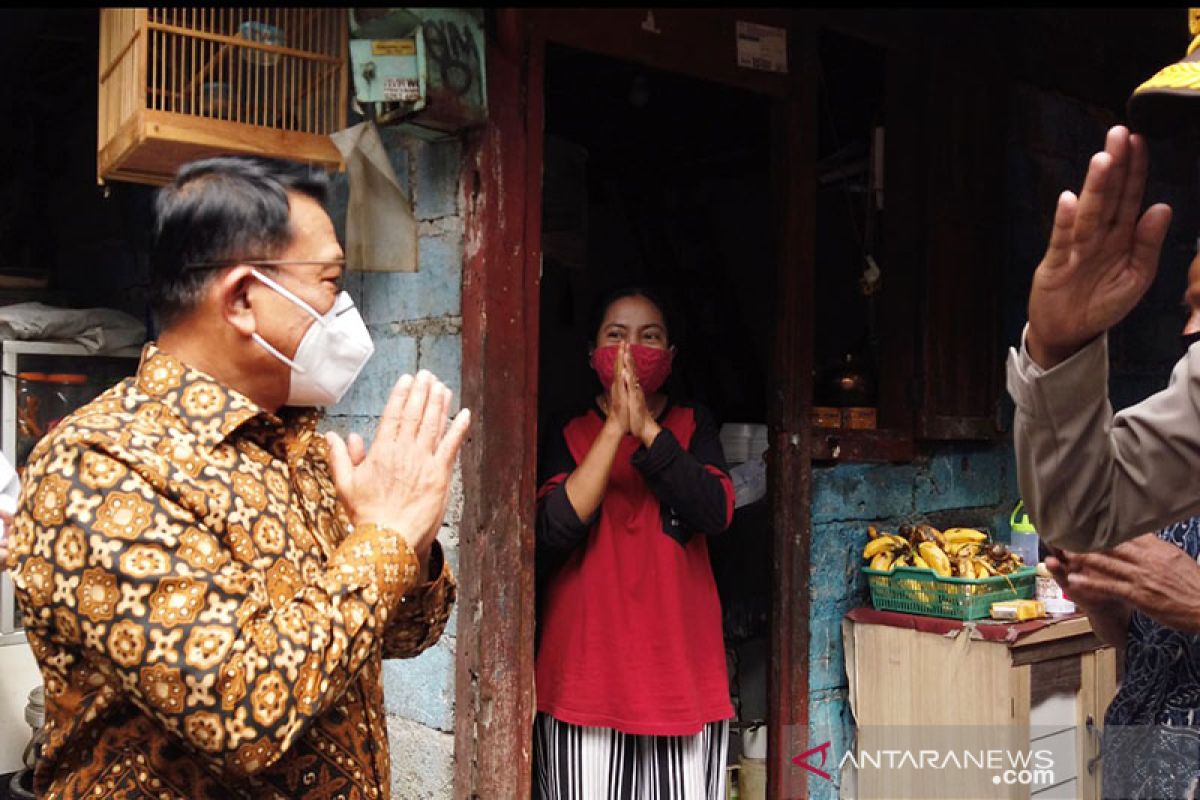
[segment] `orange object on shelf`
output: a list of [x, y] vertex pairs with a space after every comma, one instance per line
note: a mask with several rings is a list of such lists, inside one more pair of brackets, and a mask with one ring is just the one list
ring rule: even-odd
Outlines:
[[814, 406], [811, 411], [812, 426], [819, 428], [840, 428], [842, 424], [842, 416], [841, 409], [835, 407], [823, 406]]
[[[45, 433], [44, 423], [40, 420], [41, 396], [42, 388], [32, 388], [27, 384], [43, 384], [48, 382], [46, 373], [27, 371], [18, 373], [17, 377], [20, 382], [18, 389], [17, 411], [18, 433], [21, 437], [35, 441]], [[32, 446], [31, 442], [24, 449], [25, 453]]]
[[873, 407], [847, 407], [842, 409], [842, 423], [845, 428], [863, 430], [874, 430], [877, 426], [877, 410]]

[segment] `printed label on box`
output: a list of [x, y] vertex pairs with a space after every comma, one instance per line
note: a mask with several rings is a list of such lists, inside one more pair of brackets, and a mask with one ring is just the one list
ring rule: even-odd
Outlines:
[[407, 78], [397, 78], [389, 77], [384, 80], [384, 101], [389, 102], [413, 102], [420, 99], [420, 87], [417, 79]]
[[757, 70], [787, 73], [787, 52], [786, 29], [739, 21], [737, 21], [737, 57], [739, 66]]
[[414, 39], [392, 39], [390, 40], [372, 40], [372, 55], [377, 56], [395, 56], [416, 55], [416, 44]]

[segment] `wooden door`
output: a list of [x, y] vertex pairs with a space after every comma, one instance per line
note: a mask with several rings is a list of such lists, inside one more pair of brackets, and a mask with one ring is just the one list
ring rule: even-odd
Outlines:
[[[771, 735], [769, 797], [781, 798], [791, 757], [808, 748], [808, 593], [811, 471], [809, 463], [812, 344], [813, 159], [815, 152], [815, 70], [811, 69], [814, 37], [791, 24], [791, 12], [764, 10], [607, 9], [603, 10], [498, 10], [494, 37], [487, 50], [489, 125], [472, 145], [463, 180], [467, 206], [466, 261], [463, 282], [463, 401], [477, 413], [477, 426], [462, 463], [467, 501], [462, 524], [458, 637], [455, 794], [456, 798], [529, 797], [533, 691], [533, 520], [535, 501], [538, 318], [541, 256], [541, 195], [544, 50], [547, 40], [747, 89], [774, 98], [773, 157], [775, 161], [779, 269], [775, 295], [777, 324], [769, 399], [773, 457], [770, 466], [775, 534], [770, 681]], [[789, 28], [789, 74], [760, 72], [737, 67], [735, 32], [738, 19]]]

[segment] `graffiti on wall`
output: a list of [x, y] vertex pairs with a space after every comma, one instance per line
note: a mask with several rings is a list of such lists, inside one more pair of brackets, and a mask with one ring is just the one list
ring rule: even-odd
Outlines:
[[460, 96], [468, 95], [478, 84], [481, 71], [481, 55], [475, 34], [476, 30], [470, 26], [460, 24], [451, 20], [430, 20], [424, 24], [424, 33], [426, 50], [429, 61], [436, 71], [442, 88]]

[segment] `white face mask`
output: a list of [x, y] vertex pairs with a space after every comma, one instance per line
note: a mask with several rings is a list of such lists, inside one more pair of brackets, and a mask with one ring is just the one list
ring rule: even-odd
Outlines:
[[254, 270], [253, 275], [265, 284], [309, 313], [315, 320], [304, 334], [293, 359], [289, 359], [267, 342], [256, 332], [251, 335], [258, 344], [292, 369], [286, 406], [328, 406], [340, 402], [375, 350], [370, 334], [348, 293], [341, 291], [329, 312], [322, 315], [293, 293], [273, 280]]

